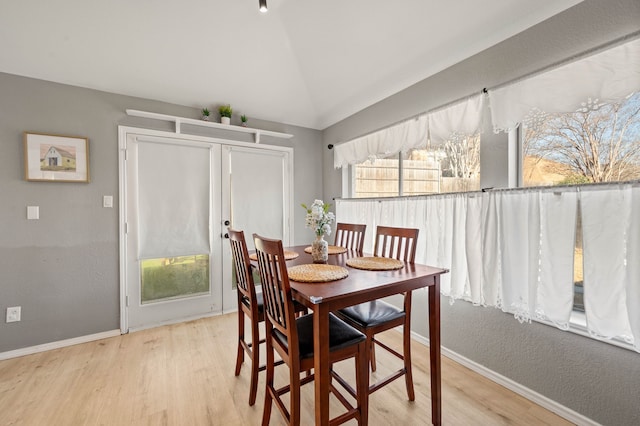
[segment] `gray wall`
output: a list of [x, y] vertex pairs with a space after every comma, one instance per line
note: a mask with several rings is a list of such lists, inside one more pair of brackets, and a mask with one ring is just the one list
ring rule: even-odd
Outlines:
[[[135, 109], [180, 116], [198, 118], [198, 110], [180, 106], [102, 92], [0, 73], [0, 206], [0, 314], [0, 352], [12, 350], [112, 330], [119, 328], [118, 215], [118, 125], [123, 124], [171, 131], [170, 126], [155, 120], [133, 118], [125, 115], [125, 109]], [[22, 135], [24, 131], [89, 137], [91, 183], [68, 183], [26, 182], [24, 178]], [[296, 206], [312, 197], [322, 197], [322, 164], [316, 159], [321, 157], [321, 132], [314, 130], [250, 119], [252, 127], [294, 134], [294, 138], [287, 140], [264, 137], [261, 143], [294, 147], [294, 194]], [[301, 244], [310, 238], [305, 229], [302, 207], [294, 217], [294, 241]], [[22, 321], [8, 324], [3, 320], [7, 306], [22, 306]], [[40, 205], [40, 220], [26, 220], [26, 205]], [[114, 209], [102, 208], [102, 195], [114, 195]]]
[[[512, 317], [492, 308], [481, 308], [459, 301], [452, 305], [442, 299], [442, 345], [567, 407], [605, 425], [640, 425], [640, 356], [634, 352], [540, 324], [522, 325]], [[333, 153], [325, 145], [339, 143], [419, 113], [520, 77], [640, 30], [640, 2], [635, 0], [599, 1], [587, 0], [572, 8], [366, 109], [324, 131], [324, 184], [325, 198], [342, 196], [340, 172], [333, 169]], [[494, 135], [485, 130], [481, 155], [481, 186], [507, 187], [507, 140], [505, 135]], [[414, 297], [415, 331], [427, 336], [426, 292], [420, 290]]]

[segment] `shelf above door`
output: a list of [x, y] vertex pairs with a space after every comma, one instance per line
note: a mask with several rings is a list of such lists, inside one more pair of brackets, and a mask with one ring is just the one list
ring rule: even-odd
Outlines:
[[283, 133], [265, 130], [246, 127], [209, 122], [201, 120], [143, 111], [128, 109], [126, 111], [127, 115], [137, 117], [153, 119], [171, 122], [175, 123], [175, 133], [182, 134], [181, 129], [182, 124], [185, 124], [202, 127], [212, 128], [241, 133], [245, 133], [254, 134], [254, 143], [260, 143], [260, 139], [261, 135], [285, 139], [289, 139], [294, 136], [291, 134]]

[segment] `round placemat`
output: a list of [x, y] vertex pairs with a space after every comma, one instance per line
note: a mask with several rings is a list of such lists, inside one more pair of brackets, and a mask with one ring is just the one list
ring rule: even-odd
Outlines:
[[[291, 260], [296, 258], [300, 255], [296, 252], [292, 251], [288, 251], [284, 250], [284, 256], [285, 260]], [[257, 254], [255, 253], [251, 253], [248, 257], [252, 260], [257, 261]]]
[[387, 270], [395, 270], [403, 268], [404, 264], [402, 261], [396, 259], [381, 257], [354, 257], [356, 258], [351, 258], [346, 261], [347, 265], [357, 269], [382, 271]]
[[[329, 245], [328, 248], [328, 255], [332, 255], [344, 253], [348, 250], [345, 247]], [[311, 254], [312, 252], [312, 247], [310, 246], [304, 249], [305, 253]]]
[[324, 264], [304, 264], [293, 266], [287, 269], [288, 275], [291, 280], [299, 282], [328, 282], [346, 278], [349, 274], [347, 269], [341, 266]]

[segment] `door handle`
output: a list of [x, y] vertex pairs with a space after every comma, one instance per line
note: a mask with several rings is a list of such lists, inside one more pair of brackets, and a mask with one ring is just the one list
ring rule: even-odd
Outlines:
[[230, 225], [230, 221], [229, 220], [225, 220], [224, 223], [225, 226], [229, 226]]
[[224, 238], [229, 239], [229, 235], [230, 234], [226, 233], [224, 234]]

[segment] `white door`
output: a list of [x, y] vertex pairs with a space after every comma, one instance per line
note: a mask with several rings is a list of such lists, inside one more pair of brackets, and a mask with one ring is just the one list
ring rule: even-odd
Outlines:
[[[292, 165], [290, 151], [267, 150], [250, 147], [222, 146], [222, 174], [229, 179], [222, 187], [223, 234], [227, 226], [244, 231], [248, 249], [253, 251], [254, 247], [252, 235], [256, 233], [265, 237], [281, 239], [285, 246], [290, 245], [291, 239], [289, 221], [292, 206], [291, 185]], [[230, 248], [227, 242], [223, 251], [223, 264], [225, 268], [223, 293], [225, 310], [236, 309], [235, 282], [232, 277], [232, 265]]]
[[252, 233], [283, 239], [286, 245], [290, 240], [289, 221], [292, 205], [292, 157], [290, 148], [266, 147], [257, 148], [223, 144], [210, 138], [179, 136], [162, 136], [165, 132], [121, 132], [121, 182], [121, 239], [121, 274], [123, 285], [121, 327], [124, 332], [237, 309], [228, 240], [224, 238], [228, 222], [233, 227], [244, 230], [248, 244], [253, 248]]
[[222, 311], [221, 260], [220, 235], [211, 230], [219, 220], [220, 173], [216, 173], [220, 163], [220, 145], [200, 144], [177, 139], [130, 135], [127, 140], [126, 153], [126, 240], [127, 320], [129, 329], [138, 329], [173, 321]]

